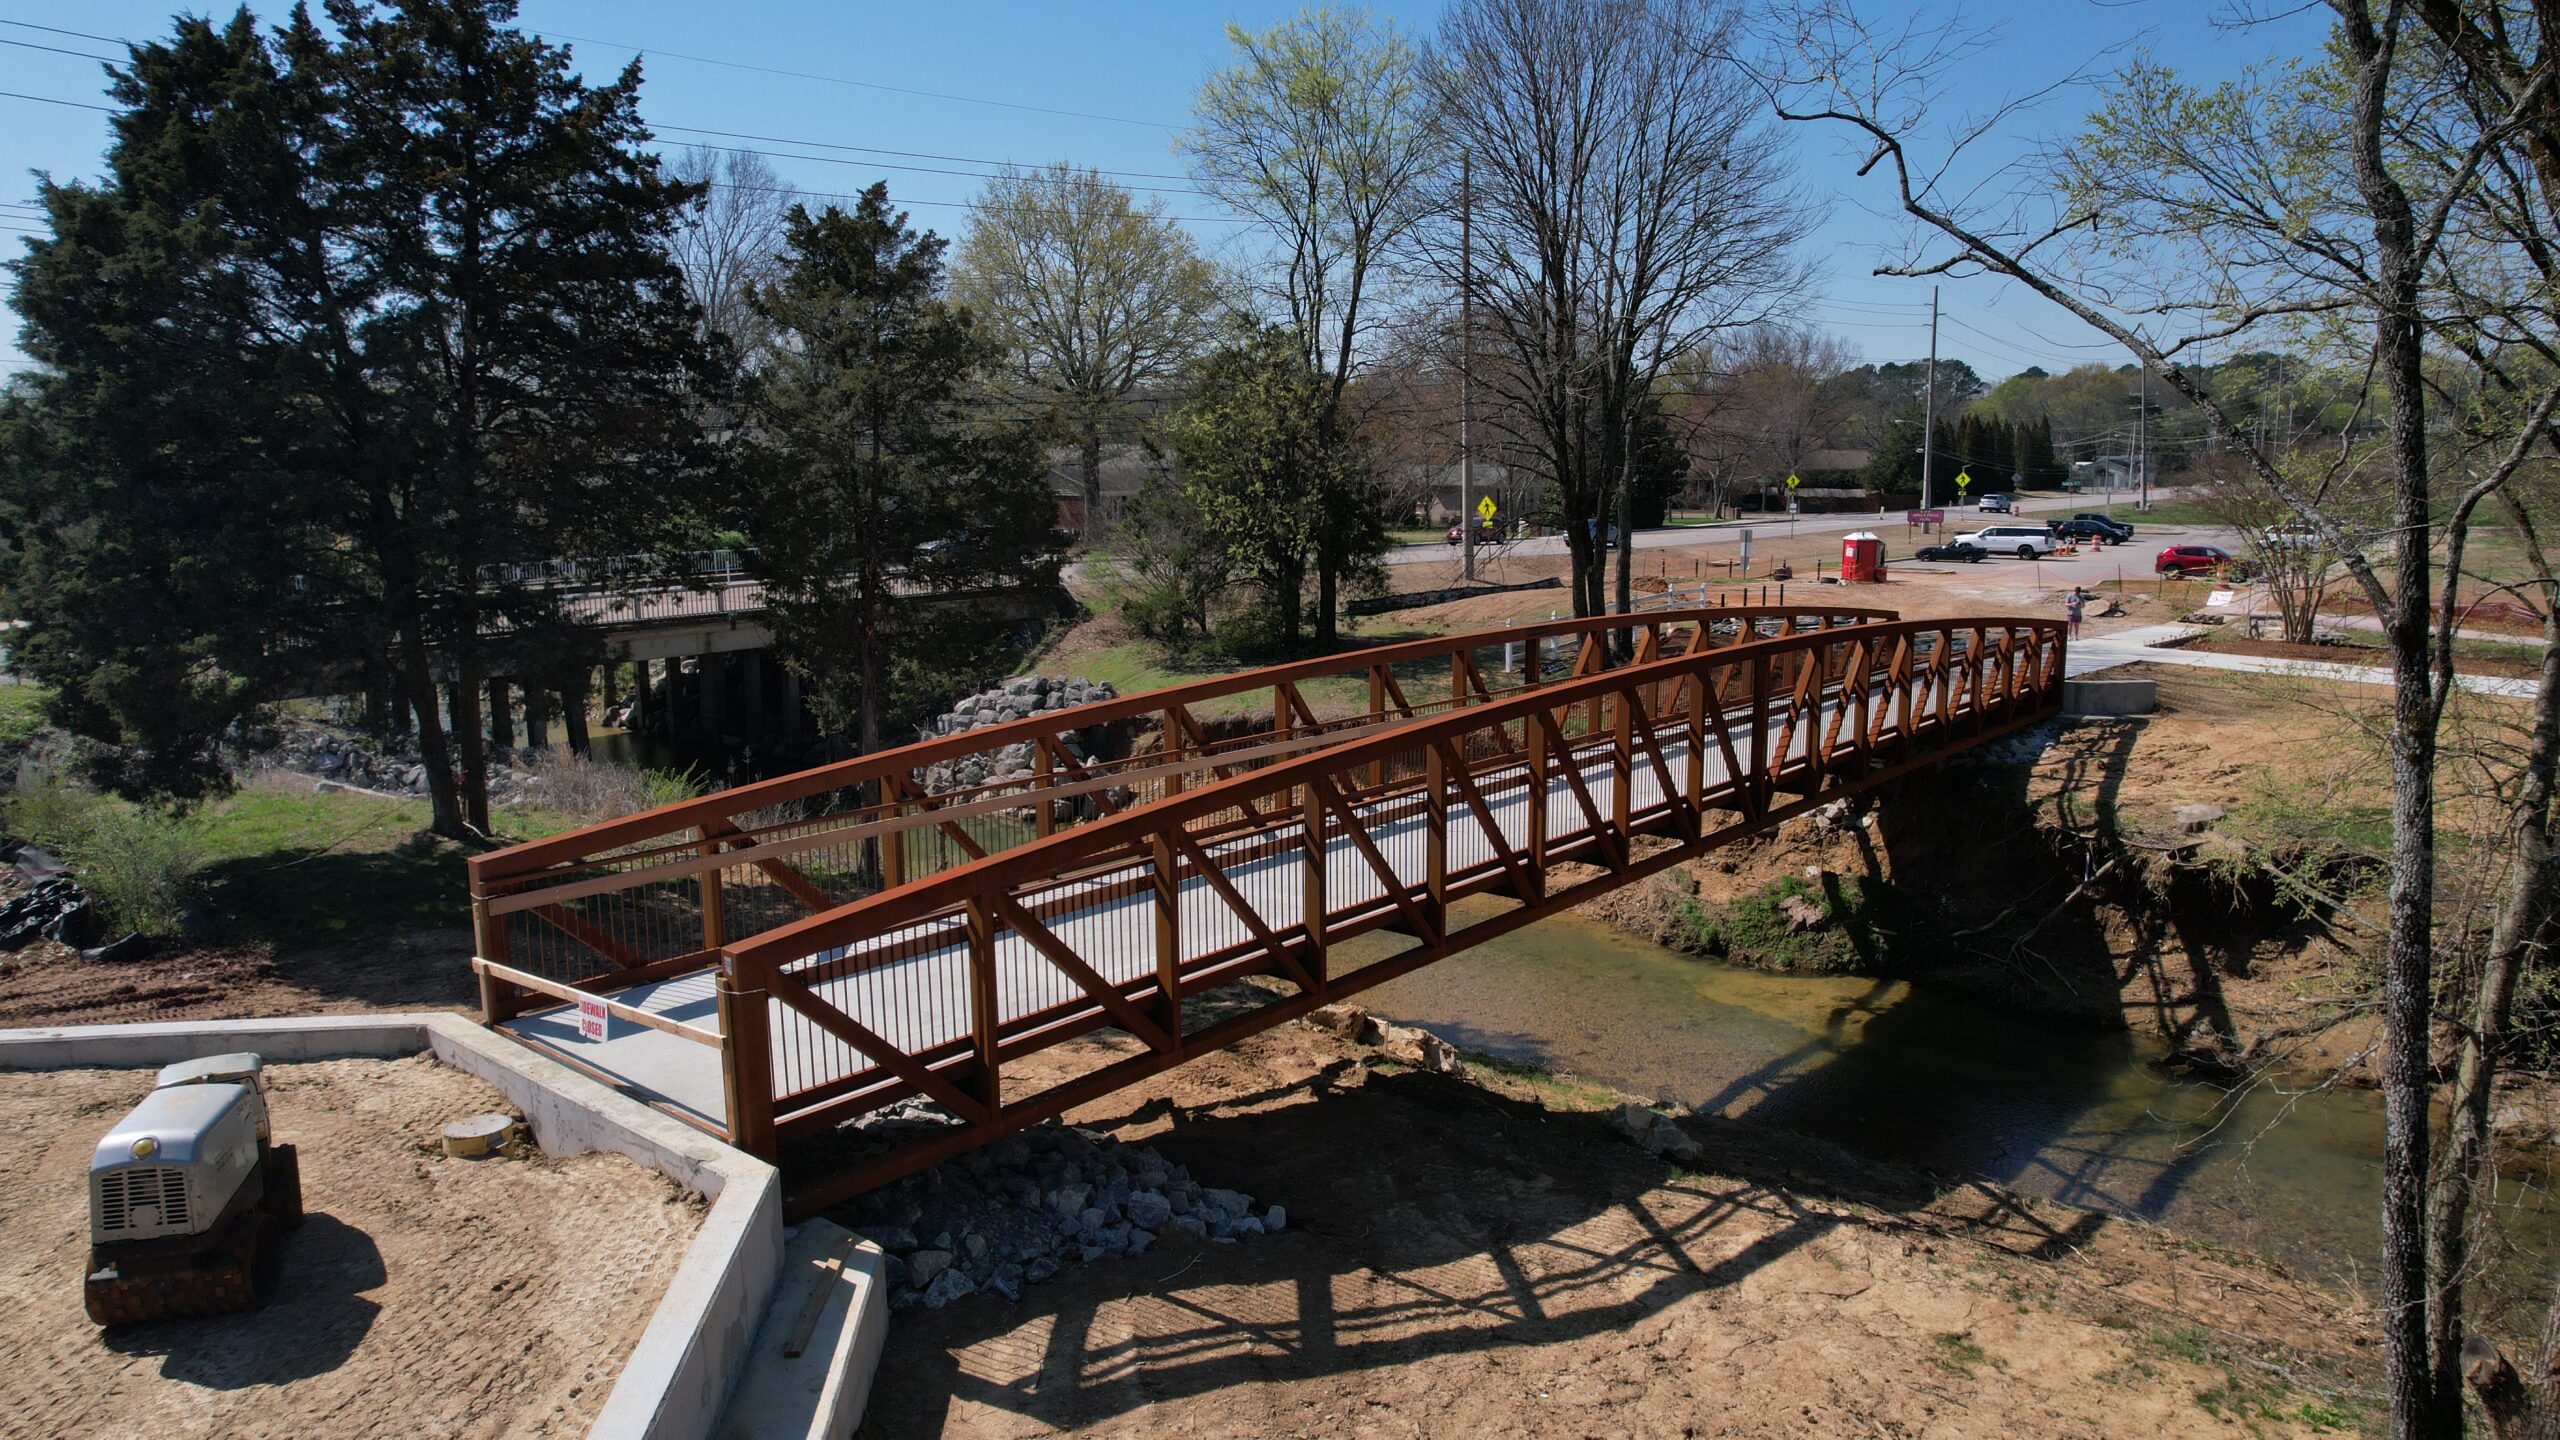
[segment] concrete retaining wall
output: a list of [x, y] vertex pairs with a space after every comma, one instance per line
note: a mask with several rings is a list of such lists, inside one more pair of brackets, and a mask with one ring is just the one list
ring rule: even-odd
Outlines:
[[712, 1203], [593, 1427], [590, 1436], [626, 1440], [702, 1440], [712, 1434], [777, 1284], [784, 1251], [779, 1175], [773, 1168], [448, 1012], [0, 1030], [0, 1069], [145, 1068], [227, 1051], [253, 1050], [276, 1062], [427, 1053], [492, 1085], [523, 1111], [545, 1153], [564, 1156], [596, 1150], [622, 1154], [704, 1195]]

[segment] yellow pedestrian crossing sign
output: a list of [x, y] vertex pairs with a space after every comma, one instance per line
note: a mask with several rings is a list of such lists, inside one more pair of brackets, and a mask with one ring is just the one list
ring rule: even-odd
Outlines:
[[1972, 481], [1968, 471], [1960, 471], [1955, 478], [1956, 487], [1961, 492], [1969, 488]]
[[1794, 490], [1800, 486], [1800, 477], [1794, 473], [1789, 473], [1784, 482], [1787, 488]]
[[1497, 510], [1495, 502], [1491, 496], [1487, 495], [1481, 498], [1476, 506], [1476, 512], [1482, 520], [1489, 522], [1495, 517]]

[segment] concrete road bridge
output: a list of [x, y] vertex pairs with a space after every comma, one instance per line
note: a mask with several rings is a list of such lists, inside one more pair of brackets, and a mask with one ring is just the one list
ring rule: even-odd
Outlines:
[[[2059, 711], [2067, 657], [2060, 623], [2009, 617], [1912, 621], [1872, 608], [1804, 606], [1688, 609], [1540, 624], [1364, 649], [988, 726], [684, 802], [474, 858], [470, 882], [483, 1019], [509, 1035], [756, 1154], [821, 1153], [834, 1158], [793, 1183], [790, 1208], [805, 1214], [1851, 794]], [[919, 1098], [948, 1122], [847, 1134], [873, 1111]], [[988, 782], [936, 793], [927, 782], [970, 756], [992, 757]], [[1056, 1048], [1110, 1030], [1132, 1046]]]

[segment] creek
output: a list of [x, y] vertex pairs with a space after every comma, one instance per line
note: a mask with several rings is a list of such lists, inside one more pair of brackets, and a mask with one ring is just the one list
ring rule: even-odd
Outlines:
[[[1467, 1049], [1548, 1067], [1629, 1092], [1825, 1140], [1852, 1152], [1954, 1179], [1982, 1179], [2084, 1208], [2161, 1223], [2193, 1239], [2262, 1253], [2309, 1277], [2348, 1284], [2369, 1275], [2378, 1253], [2383, 1114], [2373, 1091], [2300, 1078], [2229, 1089], [2176, 1076], [2159, 1065], [2167, 1046], [2138, 1032], [2110, 1031], [2003, 1010], [1927, 982], [1769, 973], [1681, 955], [1575, 915], [1545, 920], [1378, 987], [1362, 1001], [1398, 1022], [1420, 1025]], [[2560, 1230], [2543, 1173], [2519, 1173], [2504, 1187], [2511, 1228], [2528, 1251], [2499, 1268], [2544, 1276]]]

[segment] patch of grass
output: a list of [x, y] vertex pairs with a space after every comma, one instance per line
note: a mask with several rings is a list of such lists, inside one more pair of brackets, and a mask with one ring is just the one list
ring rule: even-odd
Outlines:
[[48, 687], [30, 684], [0, 685], [0, 755], [14, 755], [24, 751], [31, 742], [47, 728], [42, 711], [53, 694]]
[[1946, 1371], [1970, 1378], [1976, 1367], [1987, 1363], [1996, 1365], [1980, 1345], [1964, 1333], [1941, 1333], [1934, 1336], [1931, 1363]]
[[[1827, 877], [1822, 887], [1792, 874], [1720, 906], [1692, 897], [1673, 909], [1673, 938], [1683, 948], [1735, 962], [1787, 973], [1874, 973], [1911, 964], [1920, 959], [1918, 937], [1929, 932], [1919, 902], [1888, 882], [1861, 876]], [[1789, 901], [1810, 903], [1822, 912], [1822, 924], [1806, 929], [1789, 913]]]
[[1534, 1092], [1547, 1108], [1580, 1111], [1606, 1109], [1623, 1102], [1627, 1097], [1602, 1087], [1582, 1083], [1568, 1075], [1561, 1075], [1540, 1062], [1516, 1060], [1468, 1050], [1460, 1057], [1471, 1068], [1514, 1083]]
[[2297, 1424], [2322, 1433], [2352, 1430], [2361, 1423], [2361, 1416], [2349, 1406], [2320, 1397], [2302, 1395], [2279, 1377], [2255, 1368], [2233, 1363], [2218, 1351], [2210, 1335], [2201, 1327], [2158, 1327], [2145, 1332], [2136, 1343], [2136, 1356], [2124, 1369], [2150, 1379], [2159, 1373], [2145, 1358], [2171, 1360], [2221, 1372], [2221, 1382], [2194, 1393], [2197, 1404], [2215, 1418], [2238, 1423], [2254, 1434], [2263, 1434], [2260, 1423]]

